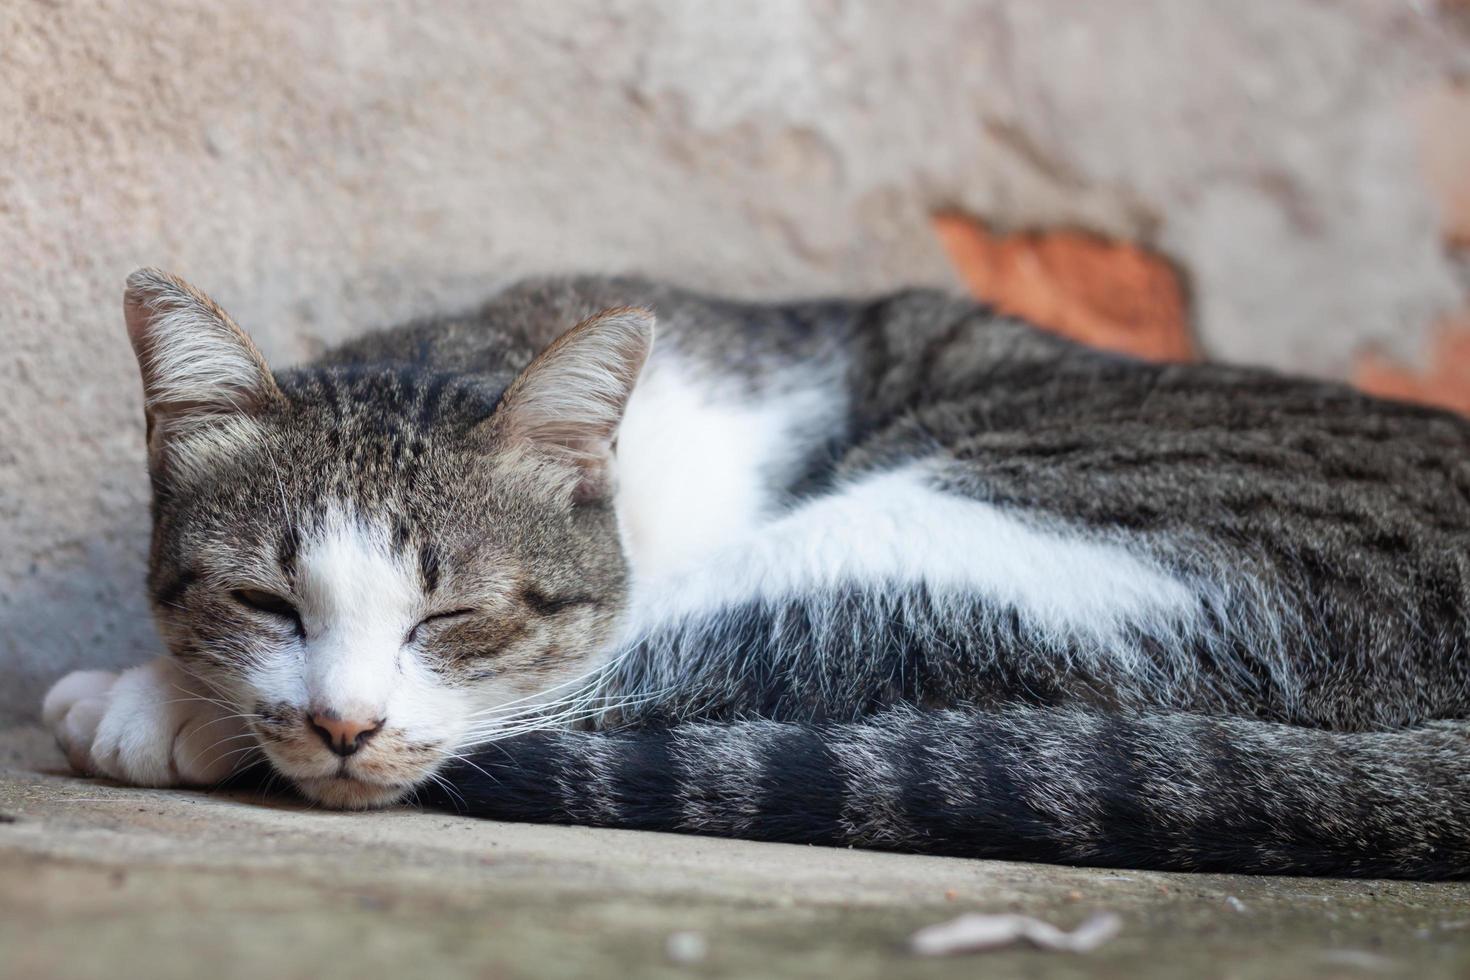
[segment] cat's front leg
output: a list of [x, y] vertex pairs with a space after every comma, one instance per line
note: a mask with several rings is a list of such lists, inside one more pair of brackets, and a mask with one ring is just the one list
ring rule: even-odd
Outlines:
[[243, 717], [183, 672], [173, 658], [161, 657], [123, 672], [81, 671], [66, 675], [52, 687], [43, 701], [43, 718], [76, 770], [143, 786], [211, 785], [234, 773], [256, 744]]

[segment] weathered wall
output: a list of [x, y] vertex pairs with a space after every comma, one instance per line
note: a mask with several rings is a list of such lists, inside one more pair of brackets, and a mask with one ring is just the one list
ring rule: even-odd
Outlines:
[[1422, 368], [1437, 322], [1465, 302], [1446, 245], [1460, 149], [1443, 135], [1467, 114], [1453, 73], [1470, 69], [1462, 3], [1361, 0], [996, 0], [962, 3], [797, 2], [348, 2], [196, 3], [12, 0], [0, 6], [0, 544], [0, 718], [29, 715], [48, 677], [82, 664], [127, 663], [156, 650], [140, 588], [147, 526], [139, 396], [118, 313], [121, 278], [138, 264], [163, 264], [210, 290], [284, 364], [359, 330], [442, 305], [465, 305], [507, 278], [544, 270], [640, 271], [743, 295], [875, 290], [903, 283], [958, 284], [929, 223], [931, 212], [957, 207], [1002, 228], [1071, 225], [1144, 242], [1176, 260], [1190, 285], [1200, 345], [1209, 353], [1346, 376], [1366, 348]]

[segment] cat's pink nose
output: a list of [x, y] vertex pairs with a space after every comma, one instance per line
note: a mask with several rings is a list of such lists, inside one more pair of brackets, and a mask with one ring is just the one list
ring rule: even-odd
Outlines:
[[336, 755], [344, 757], [352, 755], [370, 738], [382, 728], [384, 719], [371, 721], [340, 719], [334, 713], [321, 712], [312, 714], [309, 718], [310, 727]]

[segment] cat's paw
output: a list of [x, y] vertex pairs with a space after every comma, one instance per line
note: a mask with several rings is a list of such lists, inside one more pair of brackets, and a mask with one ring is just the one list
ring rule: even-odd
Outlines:
[[55, 684], [44, 698], [42, 716], [75, 770], [144, 786], [209, 785], [229, 777], [256, 742], [241, 718], [211, 697], [198, 693], [196, 685], [168, 658], [161, 658], [121, 673], [85, 671], [70, 673]]
[[117, 680], [117, 673], [102, 671], [77, 671], [68, 674], [50, 688], [43, 701], [42, 719], [76, 771], [90, 772], [90, 749], [106, 704], [106, 695]]

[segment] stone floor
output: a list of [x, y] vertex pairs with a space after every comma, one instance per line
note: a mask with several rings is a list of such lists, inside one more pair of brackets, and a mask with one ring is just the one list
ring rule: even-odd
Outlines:
[[[1470, 886], [1145, 874], [908, 856], [623, 832], [488, 823], [410, 810], [345, 815], [242, 794], [134, 790], [70, 776], [41, 732], [20, 728], [0, 734], [0, 977], [302, 978], [743, 976], [766, 977], [1470, 977]], [[1026, 912], [1069, 927], [1096, 910], [1115, 910], [1125, 922], [1120, 936], [1095, 953], [1079, 955], [1018, 949], [940, 960], [917, 960], [904, 945], [914, 929], [970, 910]], [[705, 953], [670, 957], [671, 935], [697, 932]]]

